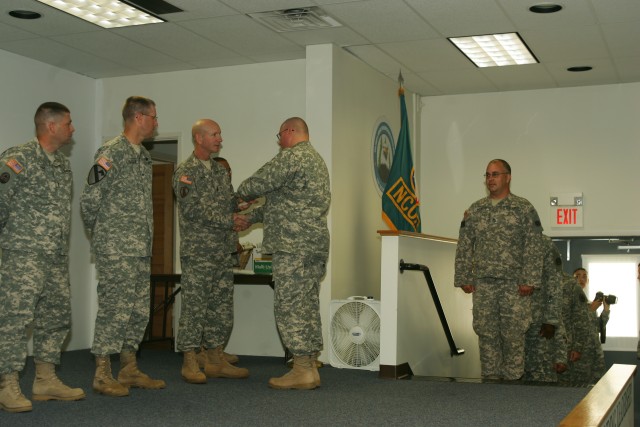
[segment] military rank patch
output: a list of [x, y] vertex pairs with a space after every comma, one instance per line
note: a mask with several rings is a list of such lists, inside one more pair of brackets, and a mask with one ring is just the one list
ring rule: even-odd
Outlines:
[[2, 184], [6, 184], [10, 179], [10, 174], [6, 172], [2, 172], [4, 173], [0, 174], [0, 183]]
[[180, 190], [180, 195], [182, 198], [186, 197], [189, 193], [189, 188], [187, 187], [181, 187]]
[[112, 165], [111, 161], [104, 157], [100, 157], [96, 163], [102, 167], [105, 171], [109, 171], [111, 169]]
[[6, 164], [8, 166], [17, 174], [21, 173], [24, 169], [22, 165], [15, 159], [11, 159], [7, 161]]
[[95, 164], [90, 170], [87, 179], [87, 184], [92, 185], [102, 180], [107, 174], [107, 170], [106, 170], [99, 164]]
[[182, 175], [180, 178], [180, 182], [184, 183], [185, 184], [191, 185], [192, 183], [192, 182], [187, 175]]

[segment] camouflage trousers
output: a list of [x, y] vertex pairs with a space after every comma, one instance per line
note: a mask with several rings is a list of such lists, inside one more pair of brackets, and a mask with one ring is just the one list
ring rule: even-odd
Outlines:
[[215, 348], [221, 345], [226, 345], [231, 333], [233, 325], [233, 294], [234, 290], [233, 279], [232, 258], [230, 254], [211, 255], [206, 256], [193, 256], [181, 257], [182, 274], [181, 279], [181, 310], [177, 343], [178, 350], [185, 351], [198, 348], [202, 345], [207, 348]]
[[98, 311], [95, 324], [94, 338], [91, 352], [96, 355], [106, 355], [118, 353], [124, 350], [135, 352], [144, 336], [145, 330], [149, 321], [150, 263], [150, 257], [131, 257], [127, 256], [96, 254], [96, 268], [98, 276]]
[[499, 378], [509, 380], [516, 380], [524, 375], [524, 360], [525, 334], [531, 323], [531, 305], [530, 297], [519, 296], [517, 284], [508, 281], [496, 280], [491, 283], [479, 282], [473, 295], [473, 329], [478, 334], [481, 368], [481, 374], [483, 378]]
[[293, 254], [282, 252], [276, 252], [273, 256], [273, 276], [275, 284], [275, 294], [274, 307], [276, 323], [283, 343], [292, 354], [297, 356], [308, 355], [322, 350], [323, 344], [321, 322], [319, 308], [319, 294], [320, 282], [326, 271], [327, 254]]
[[67, 256], [51, 255], [19, 251], [3, 250], [0, 271], [0, 374], [21, 371], [24, 367], [27, 354], [27, 327], [33, 326], [33, 353], [37, 360], [59, 365], [61, 347], [70, 330], [71, 313], [70, 304], [69, 260]]
[[555, 349], [558, 345], [556, 337], [548, 339], [539, 335], [541, 323], [533, 323], [526, 334], [525, 341], [525, 374], [524, 379], [529, 381], [552, 382], [557, 382], [558, 378], [555, 369], [556, 360], [554, 360], [555, 353]]

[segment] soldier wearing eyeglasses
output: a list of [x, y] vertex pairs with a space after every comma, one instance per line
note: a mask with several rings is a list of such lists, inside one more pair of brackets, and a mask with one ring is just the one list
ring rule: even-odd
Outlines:
[[473, 328], [478, 336], [482, 378], [516, 380], [522, 378], [524, 371], [524, 356], [525, 334], [531, 323], [531, 296], [535, 288], [541, 285], [543, 256], [536, 241], [540, 236], [542, 229], [538, 213], [528, 200], [510, 193], [511, 167], [504, 159], [494, 159], [489, 162], [485, 175], [485, 184], [489, 194], [471, 205], [465, 213], [461, 223], [455, 261], [455, 285], [473, 296]]

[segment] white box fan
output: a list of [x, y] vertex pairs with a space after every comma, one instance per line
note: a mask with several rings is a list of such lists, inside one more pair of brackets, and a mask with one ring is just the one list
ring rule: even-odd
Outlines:
[[329, 361], [332, 366], [339, 368], [344, 368], [374, 370], [379, 370], [380, 340], [380, 302], [366, 297], [359, 297], [355, 296], [344, 300], [332, 300], [330, 304], [330, 321], [329, 334], [330, 342]]

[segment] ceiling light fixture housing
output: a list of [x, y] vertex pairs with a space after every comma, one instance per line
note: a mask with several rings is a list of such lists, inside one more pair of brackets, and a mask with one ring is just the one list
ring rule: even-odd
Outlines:
[[516, 65], [533, 64], [539, 62], [535, 56], [526, 45], [518, 33], [503, 33], [499, 34], [491, 34], [461, 37], [448, 38], [459, 50], [479, 68]]
[[41, 18], [42, 15], [39, 13], [34, 11], [20, 10], [13, 10], [8, 12], [9, 15], [15, 18], [20, 19], [30, 20], [37, 19]]
[[318, 7], [314, 6], [310, 7], [295, 8], [265, 12], [253, 13], [248, 14], [248, 16], [275, 31], [280, 33], [285, 32], [312, 30], [327, 28], [341, 27], [343, 25]]
[[551, 3], [544, 3], [535, 5], [529, 7], [529, 10], [534, 13], [543, 14], [554, 13], [559, 11], [563, 9], [562, 5]]
[[148, 24], [165, 22], [166, 21], [130, 4], [119, 0], [36, 0], [42, 3], [102, 27], [105, 28], [114, 28]]
[[592, 70], [592, 67], [590, 66], [575, 66], [567, 68], [567, 71], [574, 72], [583, 72]]

